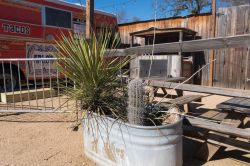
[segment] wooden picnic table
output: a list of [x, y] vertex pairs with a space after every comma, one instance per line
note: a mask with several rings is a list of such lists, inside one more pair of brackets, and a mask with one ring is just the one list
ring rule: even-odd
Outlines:
[[[184, 104], [188, 105], [185, 117], [184, 129], [185, 135], [189, 135], [190, 133], [195, 133], [195, 135], [190, 135], [191, 136], [200, 138], [204, 140], [203, 144], [197, 152], [196, 157], [207, 161], [218, 151], [221, 146], [231, 146], [248, 151], [249, 151], [249, 145], [248, 141], [243, 141], [250, 139], [250, 134], [247, 130], [239, 127], [241, 125], [246, 114], [244, 115], [234, 111], [229, 111], [219, 113], [220, 120], [210, 120], [205, 118], [193, 116], [188, 114], [190, 108], [189, 104], [194, 101], [205, 96], [197, 95], [187, 95], [180, 97], [180, 93], [177, 93], [178, 97], [161, 103], [162, 106], [168, 107], [175, 103], [180, 109]], [[164, 93], [165, 88], [168, 89], [174, 88], [178, 86], [177, 90], [183, 91], [183, 90], [213, 94], [219, 94], [228, 96], [232, 96], [236, 98], [234, 98], [218, 105], [217, 104], [217, 108], [221, 108], [240, 111], [245, 113], [249, 113], [250, 109], [250, 99], [244, 98], [235, 97], [235, 96], [249, 96], [249, 91], [239, 91], [230, 89], [226, 89], [213, 87], [207, 87], [195, 85], [184, 84], [180, 85], [176, 82], [181, 82], [186, 79], [182, 77], [179, 78], [150, 78], [149, 85], [155, 88], [162, 88]], [[238, 141], [237, 137], [239, 137], [243, 140]]]
[[[177, 98], [166, 101], [162, 103], [160, 103], [166, 107], [173, 105], [177, 105], [180, 109], [184, 110], [184, 105], [187, 105], [186, 110], [184, 111], [189, 112], [190, 110], [190, 103], [194, 101], [198, 101], [204, 96], [202, 95], [187, 95], [183, 96], [183, 90], [181, 89], [175, 89], [177, 96]], [[161, 77], [150, 77], [150, 79], [146, 78], [143, 79], [151, 81], [148, 83], [150, 84], [150, 82], [155, 82], [156, 81], [161, 82], [164, 84], [166, 82], [174, 83], [178, 82], [182, 82], [187, 78], [183, 77], [177, 77], [171, 78], [165, 77], [167, 78]], [[161, 86], [160, 84], [156, 86], [152, 85], [154, 86], [150, 85], [154, 88], [153, 90], [154, 92], [154, 96], [155, 96], [158, 89], [161, 88], [164, 94], [164, 96], [168, 94], [167, 93], [166, 89], [170, 89], [174, 87], [169, 87], [169, 88], [165, 86]]]
[[[216, 106], [217, 108], [225, 110], [226, 112], [222, 111], [218, 114], [219, 120], [215, 120], [215, 121], [200, 117], [192, 116], [186, 114], [185, 119], [188, 120], [184, 124], [184, 130], [186, 136], [191, 133], [195, 133], [195, 135], [189, 135], [195, 137], [202, 138], [204, 141], [197, 154], [202, 154], [195, 156], [204, 160], [209, 160], [216, 152], [221, 146], [231, 146], [248, 151], [249, 151], [249, 143], [250, 135], [247, 129], [239, 128], [242, 123], [243, 125], [243, 120], [250, 111], [250, 91], [246, 91], [213, 87], [209, 87], [197, 85], [185, 84], [180, 85], [176, 82], [184, 81], [186, 79], [171, 78], [170, 80], [152, 79], [150, 83], [151, 87], [165, 88], [169, 89], [174, 88], [178, 85], [178, 90], [190, 91], [203, 93], [223, 95], [228, 96], [235, 97]], [[167, 106], [173, 103], [180, 105], [187, 104], [188, 106], [190, 102], [195, 101], [203, 96], [185, 95], [185, 96], [170, 100], [163, 103], [162, 104]], [[237, 137], [239, 137], [244, 140], [238, 140]], [[235, 110], [233, 111], [227, 111], [229, 110]], [[249, 98], [242, 98], [247, 97]]]
[[180, 82], [185, 80], [187, 78], [183, 77], [159, 77], [155, 76], [153, 77], [149, 77], [149, 80], [148, 77], [144, 77], [141, 79], [148, 80], [158, 81], [173, 82]]
[[[202, 137], [205, 141], [197, 152], [196, 157], [201, 159], [207, 161], [218, 151], [221, 146], [232, 146], [248, 152], [250, 151], [250, 146], [249, 142], [250, 138], [250, 132], [245, 128], [240, 128], [247, 114], [249, 115], [250, 109], [250, 99], [246, 98], [235, 97], [231, 99], [217, 105], [216, 106], [219, 112], [217, 116], [219, 121], [217, 123], [197, 117], [186, 117], [190, 125], [184, 124], [184, 128], [186, 127], [187, 131], [184, 131], [186, 135], [193, 132], [192, 129], [196, 128], [203, 129], [196, 133], [202, 133]], [[240, 139], [236, 139], [239, 137]], [[190, 127], [191, 124], [191, 129]]]
[[[187, 78], [183, 77], [171, 77], [173, 78], [169, 77], [149, 77], [149, 79], [146, 77], [141, 79], [147, 80], [151, 82], [152, 81], [168, 82], [170, 82], [177, 83], [182, 82]], [[157, 92], [158, 89], [161, 88], [165, 96], [167, 93], [166, 88], [168, 87], [160, 86], [153, 86], [155, 90], [153, 91], [156, 92]], [[178, 90], [175, 90], [177, 94], [178, 98], [180, 96], [183, 96], [183, 90], [182, 90], [176, 89]], [[170, 87], [169, 88], [170, 90]]]
[[245, 114], [250, 115], [250, 100], [249, 98], [245, 98], [235, 97], [233, 98], [228, 100], [224, 102], [217, 105], [216, 106], [217, 109], [220, 109], [229, 111], [233, 111], [240, 112]]

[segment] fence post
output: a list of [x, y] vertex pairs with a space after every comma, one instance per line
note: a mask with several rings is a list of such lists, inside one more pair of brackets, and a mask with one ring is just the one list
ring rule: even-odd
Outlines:
[[94, 0], [86, 0], [86, 38], [89, 39], [90, 39], [91, 32], [93, 27], [94, 27]]
[[249, 83], [250, 79], [249, 77], [248, 79], [248, 73], [249, 63], [248, 65], [249, 61], [249, 57], [250, 47], [249, 45], [247, 49], [246, 61], [246, 65], [245, 78], [245, 89], [247, 89], [247, 84]]
[[[212, 0], [212, 17], [211, 32], [211, 37], [214, 38], [215, 38], [215, 34], [216, 20], [216, 0]], [[214, 63], [211, 63], [210, 66], [209, 82], [209, 86], [213, 86], [214, 69]], [[215, 52], [214, 49], [210, 51], [210, 58], [209, 56], [210, 61], [213, 61], [215, 56], [215, 54], [214, 56]]]

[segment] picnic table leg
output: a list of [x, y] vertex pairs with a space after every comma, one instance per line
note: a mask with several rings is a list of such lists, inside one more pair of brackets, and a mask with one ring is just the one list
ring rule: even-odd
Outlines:
[[[180, 90], [176, 89], [175, 92], [176, 90], [177, 97], [179, 97], [183, 96], [183, 90]], [[184, 105], [180, 105], [182, 106], [179, 106], [179, 110], [180, 109], [184, 111]]]
[[164, 94], [164, 96], [167, 95], [167, 92], [165, 88], [163, 87], [161, 87], [162, 90]]
[[[213, 156], [219, 149], [221, 146], [214, 144], [210, 142], [209, 143], [209, 138], [205, 137], [205, 142], [204, 142], [196, 155], [196, 157], [204, 161], [209, 161]], [[235, 112], [230, 112], [225, 118], [221, 119], [221, 123], [220, 124], [228, 125], [229, 126], [238, 128], [236, 127], [238, 127], [242, 124], [245, 117], [243, 114]], [[218, 134], [226, 137], [235, 138], [237, 137], [232, 136], [228, 136], [224, 134]], [[212, 133], [215, 133], [210, 131], [206, 133], [206, 136], [210, 136], [208, 135]]]
[[183, 109], [185, 113], [189, 113], [191, 110], [191, 108], [190, 103], [186, 103], [188, 104], [183, 105]]
[[155, 95], [156, 97], [155, 92], [156, 92], [154, 87], [149, 87], [149, 102], [153, 102]]
[[176, 89], [175, 92], [176, 90], [177, 97], [179, 97], [183, 96], [183, 90]]
[[[184, 109], [184, 105], [180, 108], [185, 111], [187, 113], [191, 111], [191, 108], [190, 103], [187, 103], [186, 105], [186, 109]], [[177, 90], [176, 88], [177, 97], [179, 97], [183, 96], [183, 90]]]
[[157, 92], [159, 88], [157, 87], [153, 87], [153, 90], [154, 96], [157, 96]]

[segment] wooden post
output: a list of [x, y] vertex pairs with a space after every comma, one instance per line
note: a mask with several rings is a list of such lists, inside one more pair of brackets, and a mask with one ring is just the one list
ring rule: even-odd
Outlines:
[[[211, 38], [215, 38], [215, 34], [216, 22], [216, 0], [212, 0], [212, 15], [211, 30]], [[209, 86], [213, 86], [213, 82], [214, 70], [214, 63], [211, 63], [210, 66], [209, 82]], [[210, 56], [209, 60], [211, 61], [215, 60], [214, 59], [215, 50], [211, 50], [210, 52]]]
[[134, 41], [134, 36], [132, 34], [130, 37], [130, 47], [133, 47]]
[[250, 45], [247, 49], [246, 61], [246, 65], [244, 66], [246, 66], [245, 77], [245, 89], [247, 89], [248, 82], [250, 81], [249, 77], [248, 79], [248, 73], [249, 75], [248, 71], [249, 67], [248, 62], [249, 64], [249, 59]]
[[94, 27], [94, 0], [86, 0], [86, 38], [89, 39], [90, 39], [91, 32]]
[[[182, 59], [182, 52], [183, 51], [179, 52], [179, 59], [180, 63], [179, 61], [180, 67], [180, 76], [179, 77], [183, 76], [182, 75], [183, 64]], [[179, 42], [182, 42], [183, 40], [183, 33], [182, 29], [179, 33]]]
[[[179, 73], [180, 74], [179, 77], [182, 77], [183, 64], [182, 57], [182, 50], [179, 52], [178, 61], [177, 63], [180, 65], [179, 70], [180, 70]], [[182, 42], [183, 40], [183, 33], [182, 29], [179, 33], [179, 42]], [[183, 96], [183, 90], [175, 90], [178, 97]]]

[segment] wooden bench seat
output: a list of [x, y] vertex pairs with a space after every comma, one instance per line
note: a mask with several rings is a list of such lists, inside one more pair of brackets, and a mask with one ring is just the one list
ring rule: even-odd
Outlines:
[[187, 112], [191, 111], [190, 110], [190, 106], [189, 104], [194, 101], [200, 100], [200, 99], [205, 96], [201, 95], [184, 95], [186, 96], [177, 97], [179, 98], [172, 99], [168, 101], [161, 103], [163, 106], [167, 106], [176, 105], [180, 107], [183, 107], [186, 103], [187, 105]]
[[13, 103], [25, 101], [31, 100], [35, 100], [39, 99], [55, 97], [58, 96], [57, 91], [55, 89], [47, 88], [42, 88], [38, 89], [26, 90], [21, 91], [17, 91], [4, 93], [0, 93], [0, 101], [3, 103]]
[[162, 87], [170, 89], [174, 88], [177, 90], [189, 91], [194, 92], [210, 94], [220, 95], [224, 96], [237, 97], [246, 98], [250, 99], [250, 90], [243, 90], [235, 89], [223, 88], [206, 86], [189, 84], [181, 84], [173, 82], [167, 82], [155, 80], [151, 80], [149, 83], [150, 86], [157, 87]]
[[202, 95], [184, 95], [186, 96], [177, 97], [179, 98], [172, 99], [166, 102], [170, 104], [182, 105], [187, 104], [193, 101], [196, 101], [202, 98], [204, 96]]
[[250, 99], [248, 98], [242, 98], [236, 97], [234, 98], [233, 98], [217, 105], [216, 108], [218, 109], [230, 111], [234, 111], [242, 113], [249, 115], [250, 115]]
[[[204, 119], [200, 117], [186, 117], [186, 121], [184, 122], [184, 129], [189, 129], [188, 133], [186, 130], [185, 134], [188, 135], [194, 131], [190, 131], [190, 124], [195, 130], [197, 126], [197, 128], [202, 130], [201, 132], [196, 132], [192, 136], [196, 137], [198, 133], [198, 135], [202, 135], [202, 139], [205, 141], [199, 149], [195, 155], [195, 157], [200, 159], [204, 161], [209, 161], [213, 156], [220, 148], [222, 146], [231, 146], [245, 150], [249, 151], [249, 149], [250, 145], [245, 141], [240, 141], [236, 139], [238, 137], [243, 138], [247, 140], [250, 140], [250, 136], [246, 129], [237, 128], [242, 124], [244, 118], [244, 114], [233, 112], [228, 113], [226, 112], [221, 112], [223, 113], [219, 113], [218, 117], [220, 118], [218, 122], [214, 122], [209, 120], [210, 119]], [[212, 120], [216, 117], [214, 117], [210, 120]]]

